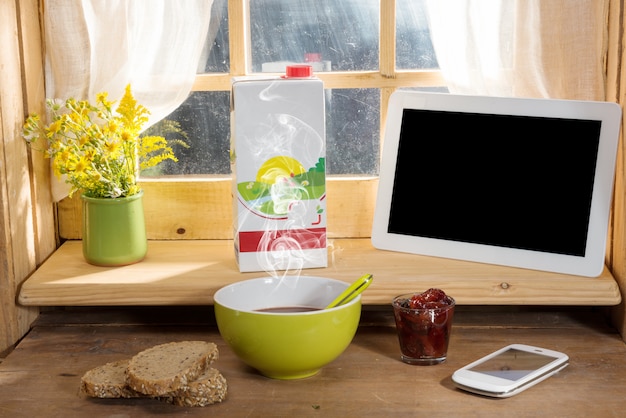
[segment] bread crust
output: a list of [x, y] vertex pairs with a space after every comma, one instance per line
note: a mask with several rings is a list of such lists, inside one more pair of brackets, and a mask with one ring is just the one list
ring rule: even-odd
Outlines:
[[216, 403], [221, 402], [225, 399], [227, 392], [227, 381], [217, 369], [209, 368], [197, 379], [186, 386], [180, 389], [174, 395], [165, 398], [166, 401], [175, 405], [190, 407], [201, 407]]
[[99, 398], [133, 398], [140, 397], [145, 395], [133, 390], [126, 385], [126, 369], [130, 359], [125, 359], [104, 364], [86, 372], [81, 379], [80, 392], [88, 396]]
[[202, 341], [184, 341], [158, 345], [143, 351], [134, 356], [129, 362], [126, 369], [126, 383], [129, 388], [137, 392], [150, 396], [157, 397], [172, 394], [187, 386], [201, 375], [218, 357], [218, 347], [213, 343]]

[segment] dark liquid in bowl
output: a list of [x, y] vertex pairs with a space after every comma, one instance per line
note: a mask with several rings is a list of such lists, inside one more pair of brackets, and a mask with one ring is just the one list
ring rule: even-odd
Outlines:
[[321, 308], [309, 307], [305, 307], [296, 306], [292, 307], [274, 307], [255, 310], [258, 312], [279, 313], [292, 313], [305, 312], [316, 311], [321, 310]]

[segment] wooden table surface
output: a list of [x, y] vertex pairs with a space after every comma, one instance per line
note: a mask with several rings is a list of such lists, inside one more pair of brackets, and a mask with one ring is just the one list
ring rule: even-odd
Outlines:
[[[139, 417], [147, 416], [278, 417], [419, 417], [423, 416], [460, 417], [520, 416], [525, 417], [620, 417], [626, 415], [626, 347], [615, 330], [607, 326], [601, 308], [573, 308], [457, 307], [447, 362], [434, 366], [410, 366], [399, 361], [399, 350], [392, 318], [388, 307], [371, 306], [365, 309], [360, 327], [351, 345], [340, 357], [312, 378], [295, 381], [282, 381], [265, 378], [241, 363], [221, 339], [212, 319], [212, 306], [202, 307], [71, 308], [43, 312], [31, 331], [0, 364], [0, 417]], [[129, 357], [141, 350], [160, 343], [191, 339], [214, 341], [220, 349], [220, 358], [215, 365], [227, 379], [229, 387], [227, 398], [223, 403], [200, 408], [177, 407], [153, 399], [92, 399], [78, 396], [80, 377], [89, 369], [108, 362]], [[571, 356], [570, 365], [557, 375], [514, 397], [506, 399], [492, 399], [466, 393], [454, 388], [450, 377], [454, 370], [508, 343], [526, 343], [565, 352]]]

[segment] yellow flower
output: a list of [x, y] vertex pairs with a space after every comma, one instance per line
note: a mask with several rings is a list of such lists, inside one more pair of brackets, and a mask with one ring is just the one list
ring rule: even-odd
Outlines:
[[[27, 117], [21, 134], [31, 147], [39, 139], [45, 141], [44, 154], [47, 158], [51, 158], [53, 171], [58, 176], [65, 175], [67, 183], [71, 184], [70, 197], [74, 192], [80, 191], [91, 197], [114, 197], [130, 196], [140, 191], [137, 181], [137, 167], [150, 168], [166, 159], [176, 160], [172, 149], [165, 138], [156, 136], [149, 136], [145, 139], [139, 136], [142, 127], [148, 120], [149, 111], [135, 100], [129, 84], [116, 109], [113, 109], [114, 102], [109, 101], [107, 92], [97, 93], [94, 105], [86, 100], [78, 100], [71, 98], [64, 101], [47, 99], [46, 105], [50, 113], [52, 122], [45, 127], [37, 114]], [[185, 142], [177, 141], [185, 146]]]
[[86, 171], [90, 165], [90, 161], [84, 157], [80, 159], [75, 163], [74, 167], [74, 171], [78, 173], [82, 173]]
[[85, 135], [82, 135], [79, 140], [78, 146], [81, 148], [84, 148], [89, 142], [89, 137]]
[[109, 132], [113, 133], [117, 132], [118, 128], [118, 123], [116, 120], [112, 120], [108, 122], [107, 128]]
[[104, 149], [107, 154], [111, 155], [115, 155], [118, 151], [120, 148], [120, 142], [115, 140], [111, 141], [106, 141], [104, 145]]
[[96, 95], [96, 99], [97, 103], [99, 103], [103, 104], [107, 103], [108, 93], [106, 92], [101, 92]]
[[85, 150], [84, 158], [88, 161], [93, 161], [96, 155], [96, 150], [94, 149], [89, 149]]
[[48, 131], [47, 136], [51, 138], [52, 137], [60, 132], [62, 127], [62, 123], [60, 119], [56, 120], [50, 124], [47, 130]]
[[[60, 164], [58, 160], [54, 160], [53, 163], [53, 171], [56, 177], [61, 177], [62, 173], [62, 164]], [[50, 158], [52, 158], [51, 156]]]
[[66, 148], [60, 152], [56, 155], [56, 159], [58, 160], [60, 164], [65, 164], [70, 160], [71, 156], [71, 154], [67, 148]]

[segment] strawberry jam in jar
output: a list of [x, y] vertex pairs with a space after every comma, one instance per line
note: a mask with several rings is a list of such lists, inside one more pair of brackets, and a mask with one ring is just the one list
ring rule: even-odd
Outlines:
[[455, 300], [440, 289], [432, 288], [422, 293], [406, 294], [395, 297], [392, 302], [396, 326], [401, 352], [401, 359], [404, 363], [419, 365], [432, 365], [441, 363], [446, 359], [455, 305]]

